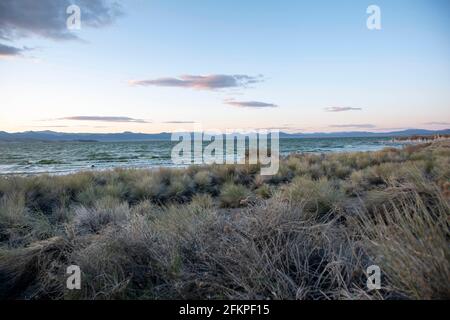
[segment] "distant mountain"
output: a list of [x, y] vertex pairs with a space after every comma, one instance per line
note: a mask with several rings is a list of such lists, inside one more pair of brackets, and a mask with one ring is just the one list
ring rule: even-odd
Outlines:
[[65, 133], [49, 131], [30, 131], [14, 133], [9, 133], [2, 131], [0, 133], [0, 141], [23, 141], [27, 140], [48, 141], [90, 141], [109, 142], [132, 141], [166, 140], [170, 140], [171, 137], [171, 133], [148, 134], [127, 132], [119, 133], [107, 133], [103, 134], [97, 133]]
[[450, 129], [440, 130], [412, 129], [406, 129], [408, 130], [385, 132], [374, 132], [356, 131], [346, 132], [318, 133], [296, 133], [292, 134], [280, 132], [280, 138], [335, 138], [358, 137], [363, 137], [361, 138], [370, 137], [401, 137], [419, 135], [435, 135], [439, 134], [442, 135], [446, 134], [450, 134]]
[[[171, 140], [171, 133], [164, 132], [153, 134], [127, 132], [119, 133], [65, 133], [50, 131], [31, 131], [11, 133], [0, 131], [0, 141], [79, 141], [92, 142], [90, 141], [107, 142], [136, 141]], [[388, 132], [346, 132], [320, 133], [290, 133], [280, 132], [280, 138], [333, 138], [356, 137], [401, 137], [417, 135], [423, 135], [450, 134], [450, 129], [437, 131], [421, 129], [408, 129], [408, 130]]]

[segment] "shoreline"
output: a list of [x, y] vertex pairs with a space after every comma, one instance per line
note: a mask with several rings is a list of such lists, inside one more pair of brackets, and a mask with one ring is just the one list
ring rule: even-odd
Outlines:
[[449, 141], [450, 139], [450, 135], [444, 134], [440, 135], [431, 135], [427, 136], [423, 135], [417, 135], [409, 137], [397, 137], [391, 140], [394, 142], [411, 143], [425, 143], [430, 142]]
[[[73, 168], [67, 168], [66, 170], [50, 169], [48, 171], [44, 171], [44, 166], [42, 171], [28, 171], [30, 172], [23, 171], [19, 172], [17, 171], [13, 172], [3, 171], [0, 170], [0, 176], [37, 176], [42, 175], [59, 176], [70, 175], [85, 172], [101, 172], [113, 170], [149, 170], [151, 171], [165, 168], [170, 169], [180, 169], [189, 167], [191, 165], [157, 164], [151, 164], [147, 165], [142, 163], [137, 165], [132, 163], [126, 164], [122, 162], [113, 163], [111, 166], [100, 166], [105, 164], [100, 162], [96, 165], [93, 163], [87, 163], [85, 167]], [[421, 142], [393, 141], [388, 143], [379, 145], [368, 145], [364, 148], [356, 150], [348, 150], [352, 148], [358, 148], [353, 146], [349, 148], [345, 149], [336, 148], [336, 149], [324, 151], [301, 151], [283, 152], [281, 156], [283, 158], [296, 155], [319, 154], [335, 154], [369, 152], [375, 152], [380, 151], [386, 148], [401, 148], [412, 143], [417, 144]], [[49, 165], [57, 165], [57, 163], [50, 163]], [[33, 165], [45, 166], [38, 163]], [[95, 165], [95, 168], [92, 168], [91, 165]], [[335, 138], [330, 138], [331, 142]], [[69, 165], [67, 164], [61, 163], [61, 165]], [[386, 140], [382, 140], [382, 142], [386, 142]], [[17, 166], [17, 164], [9, 166]], [[390, 145], [391, 143], [396, 145]]]

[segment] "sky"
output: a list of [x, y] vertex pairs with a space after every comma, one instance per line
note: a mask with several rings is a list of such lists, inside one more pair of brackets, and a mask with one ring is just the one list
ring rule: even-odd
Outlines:
[[[145, 0], [112, 1], [100, 0], [0, 0], [0, 130], [9, 132], [50, 130], [64, 132], [121, 132], [126, 131], [152, 133], [167, 131], [274, 129], [289, 132], [390, 131], [412, 128], [450, 129], [450, 0], [415, 0], [281, 1]], [[80, 6], [81, 30], [68, 29], [66, 8], [72, 4]], [[369, 5], [379, 6], [381, 30], [367, 28]]]

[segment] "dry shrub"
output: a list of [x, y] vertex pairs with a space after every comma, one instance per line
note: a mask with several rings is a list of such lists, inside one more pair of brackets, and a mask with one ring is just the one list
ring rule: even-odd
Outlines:
[[[52, 270], [57, 268], [56, 264], [59, 259], [67, 253], [67, 246], [63, 239], [59, 237], [54, 237], [41, 241], [34, 242], [26, 248], [14, 249], [0, 249], [0, 299], [38, 299], [61, 298], [62, 289], [64, 281], [63, 277], [59, 277], [52, 274]], [[59, 275], [62, 275], [64, 271], [60, 270]]]
[[247, 199], [251, 194], [249, 190], [245, 186], [241, 185], [237, 185], [232, 183], [226, 183], [222, 188], [220, 195], [220, 202], [222, 207], [229, 208], [237, 208], [242, 206], [242, 201]]
[[273, 192], [273, 191], [272, 187], [266, 184], [263, 185], [259, 187], [259, 188], [255, 190], [255, 193], [260, 197], [264, 199], [268, 199], [272, 196]]
[[214, 207], [214, 199], [208, 194], [197, 194], [195, 195], [194, 195], [190, 204], [190, 207], [202, 209], [213, 209]]
[[196, 185], [197, 189], [204, 192], [204, 191], [208, 191], [212, 184], [213, 180], [209, 172], [205, 170], [204, 171], [200, 171], [195, 174], [193, 179]]
[[322, 215], [330, 212], [331, 211], [336, 211], [341, 205], [344, 198], [344, 194], [337, 182], [328, 180], [326, 177], [315, 181], [305, 177], [297, 177], [291, 184], [286, 187], [283, 193], [284, 197], [290, 202], [296, 204], [301, 204], [307, 211], [316, 212]]
[[[333, 221], [325, 224], [318, 223], [304, 215], [303, 208], [275, 200], [271, 200], [247, 210], [237, 219], [229, 221], [220, 219], [196, 237], [197, 248], [193, 251], [190, 247], [191, 259], [185, 262], [189, 270], [203, 270], [201, 274], [186, 275], [194, 279], [185, 279], [183, 290], [189, 298], [201, 297], [243, 299], [333, 299], [354, 296], [356, 291], [364, 285], [364, 274], [361, 267], [364, 256], [353, 244], [347, 233]], [[185, 285], [191, 282], [195, 283], [195, 290], [190, 286]]]
[[392, 203], [390, 210], [380, 210], [378, 215], [372, 215], [368, 216], [366, 212], [361, 212], [360, 229], [366, 242], [366, 248], [380, 267], [387, 280], [386, 289], [391, 291], [400, 293], [404, 296], [414, 299], [450, 299], [450, 250], [448, 244], [450, 234], [448, 222], [450, 213], [450, 209], [447, 202], [443, 198], [431, 208], [427, 206], [423, 198], [415, 192], [402, 196]]
[[113, 198], [103, 198], [97, 202], [93, 208], [79, 207], [75, 208], [75, 213], [74, 224], [81, 234], [97, 233], [107, 226], [112, 224], [114, 225], [118, 225], [125, 222], [130, 216], [130, 210], [127, 203], [120, 203]]

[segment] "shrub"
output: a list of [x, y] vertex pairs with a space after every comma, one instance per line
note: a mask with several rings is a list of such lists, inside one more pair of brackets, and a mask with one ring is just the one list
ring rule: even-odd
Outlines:
[[259, 196], [264, 199], [267, 199], [271, 197], [273, 192], [271, 187], [269, 185], [265, 184], [259, 187], [259, 188], [255, 190], [255, 193]]
[[95, 204], [94, 208], [88, 208], [81, 206], [74, 209], [75, 217], [74, 219], [75, 225], [81, 234], [92, 233], [97, 233], [110, 224], [117, 225], [126, 221], [130, 215], [129, 207], [127, 203], [121, 203], [116, 199], [107, 197], [100, 200]]
[[232, 184], [233, 183], [228, 183], [223, 186], [220, 195], [220, 202], [222, 207], [231, 208], [237, 208], [242, 206], [242, 201], [246, 199], [246, 198], [250, 196], [250, 192], [245, 186]]
[[310, 179], [305, 177], [297, 177], [290, 185], [285, 188], [284, 195], [287, 198], [289, 202], [298, 204], [304, 206], [305, 210], [318, 213], [319, 214], [324, 214], [338, 209], [344, 198], [344, 195], [338, 184], [325, 178], [322, 178], [316, 181]]
[[31, 229], [30, 221], [24, 199], [23, 195], [5, 195], [0, 200], [0, 241], [8, 241], [10, 246], [14, 246], [22, 240]]
[[211, 186], [213, 181], [211, 176], [209, 172], [205, 170], [204, 171], [200, 171], [196, 173], [194, 177], [194, 181], [198, 190], [204, 192], [209, 190]]
[[366, 241], [366, 247], [386, 275], [388, 282], [386, 289], [414, 299], [450, 299], [450, 289], [447, 282], [450, 277], [450, 252], [448, 241], [450, 235], [448, 224], [450, 209], [447, 202], [441, 198], [438, 204], [430, 209], [418, 193], [414, 194], [404, 195], [393, 204], [391, 210], [380, 210], [379, 215], [367, 216], [366, 212], [361, 212], [360, 229]]
[[211, 211], [214, 207], [214, 201], [212, 197], [208, 194], [196, 194], [192, 199], [190, 206], [193, 208], [198, 208], [201, 210], [207, 209], [211, 209]]
[[180, 202], [184, 202], [188, 201], [191, 197], [195, 188], [194, 183], [188, 175], [183, 174], [181, 175], [177, 175], [172, 177], [169, 184], [167, 189], [167, 193], [165, 196], [165, 201], [171, 201], [169, 200]]
[[202, 297], [209, 295], [213, 298], [222, 297], [234, 299], [329, 299], [353, 296], [357, 290], [365, 285], [365, 277], [361, 267], [362, 253], [356, 250], [344, 230], [335, 228], [335, 224], [320, 224], [305, 218], [300, 207], [276, 200], [271, 200], [248, 209], [239, 219], [228, 222], [218, 221], [207, 230], [197, 236], [198, 250], [188, 252], [194, 256], [185, 262], [189, 270], [203, 270], [201, 281], [196, 282], [195, 292], [190, 291], [189, 298]]
[[294, 174], [287, 166], [281, 165], [277, 173], [269, 178], [269, 183], [276, 184], [285, 183], [291, 181], [294, 176]]

